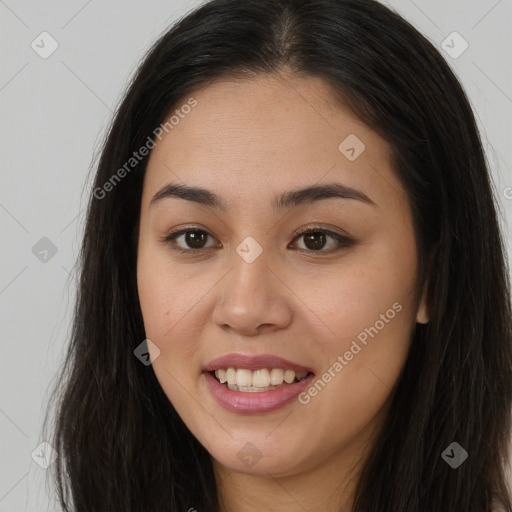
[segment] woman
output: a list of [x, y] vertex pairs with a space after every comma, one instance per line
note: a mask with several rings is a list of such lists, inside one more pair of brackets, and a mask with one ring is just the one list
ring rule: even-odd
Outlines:
[[134, 78], [116, 114], [101, 154], [87, 216], [73, 333], [58, 404], [53, 445], [61, 455], [55, 465], [61, 504], [66, 511], [198, 511], [301, 510], [391, 512], [512, 510], [506, 472], [509, 467], [512, 396], [509, 285], [491, 183], [474, 117], [460, 84], [436, 49], [401, 17], [373, 0], [212, 0], [182, 19], [153, 46]]

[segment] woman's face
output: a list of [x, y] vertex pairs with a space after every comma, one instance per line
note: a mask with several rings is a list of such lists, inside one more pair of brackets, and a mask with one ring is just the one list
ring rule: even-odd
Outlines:
[[[287, 476], [345, 459], [353, 460], [375, 433], [407, 355], [414, 323], [429, 321], [425, 306], [416, 293], [417, 253], [408, 199], [390, 164], [390, 147], [383, 139], [335, 103], [321, 79], [259, 75], [255, 80], [219, 81], [193, 94], [192, 108], [177, 106], [172, 130], [165, 131], [150, 155], [143, 189], [137, 263], [139, 297], [154, 368], [159, 383], [188, 428], [212, 455], [217, 467], [250, 474]], [[219, 379], [229, 379], [230, 390], [212, 375], [217, 368]], [[204, 189], [201, 193], [186, 192], [188, 187]], [[188, 229], [165, 242], [168, 234]]]

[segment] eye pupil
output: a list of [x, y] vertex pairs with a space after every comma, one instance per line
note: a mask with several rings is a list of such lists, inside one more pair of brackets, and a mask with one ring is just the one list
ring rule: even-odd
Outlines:
[[208, 236], [205, 232], [197, 231], [188, 231], [185, 235], [185, 239], [187, 244], [191, 247], [196, 248], [201, 248], [203, 247], [202, 243], [206, 242]]
[[[320, 232], [311, 232], [313, 233], [308, 233], [304, 235], [304, 242], [306, 246], [310, 249], [317, 250], [321, 249], [325, 244], [326, 238], [324, 233]], [[311, 242], [311, 245], [308, 244]]]

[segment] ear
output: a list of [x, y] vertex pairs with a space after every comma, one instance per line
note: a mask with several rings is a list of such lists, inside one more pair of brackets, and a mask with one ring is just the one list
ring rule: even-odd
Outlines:
[[428, 282], [426, 282], [423, 288], [421, 299], [418, 308], [416, 318], [417, 323], [425, 324], [429, 322], [430, 317], [429, 316], [427, 304], [427, 288]]

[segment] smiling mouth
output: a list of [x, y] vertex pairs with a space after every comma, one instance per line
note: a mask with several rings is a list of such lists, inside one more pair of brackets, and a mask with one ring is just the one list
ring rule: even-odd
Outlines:
[[269, 369], [263, 368], [259, 370], [253, 371], [246, 369], [237, 369], [231, 367], [224, 369], [220, 369], [208, 372], [221, 384], [231, 391], [246, 392], [262, 392], [269, 391], [292, 385], [314, 374], [311, 372], [296, 372], [292, 370], [285, 370], [278, 368]]

